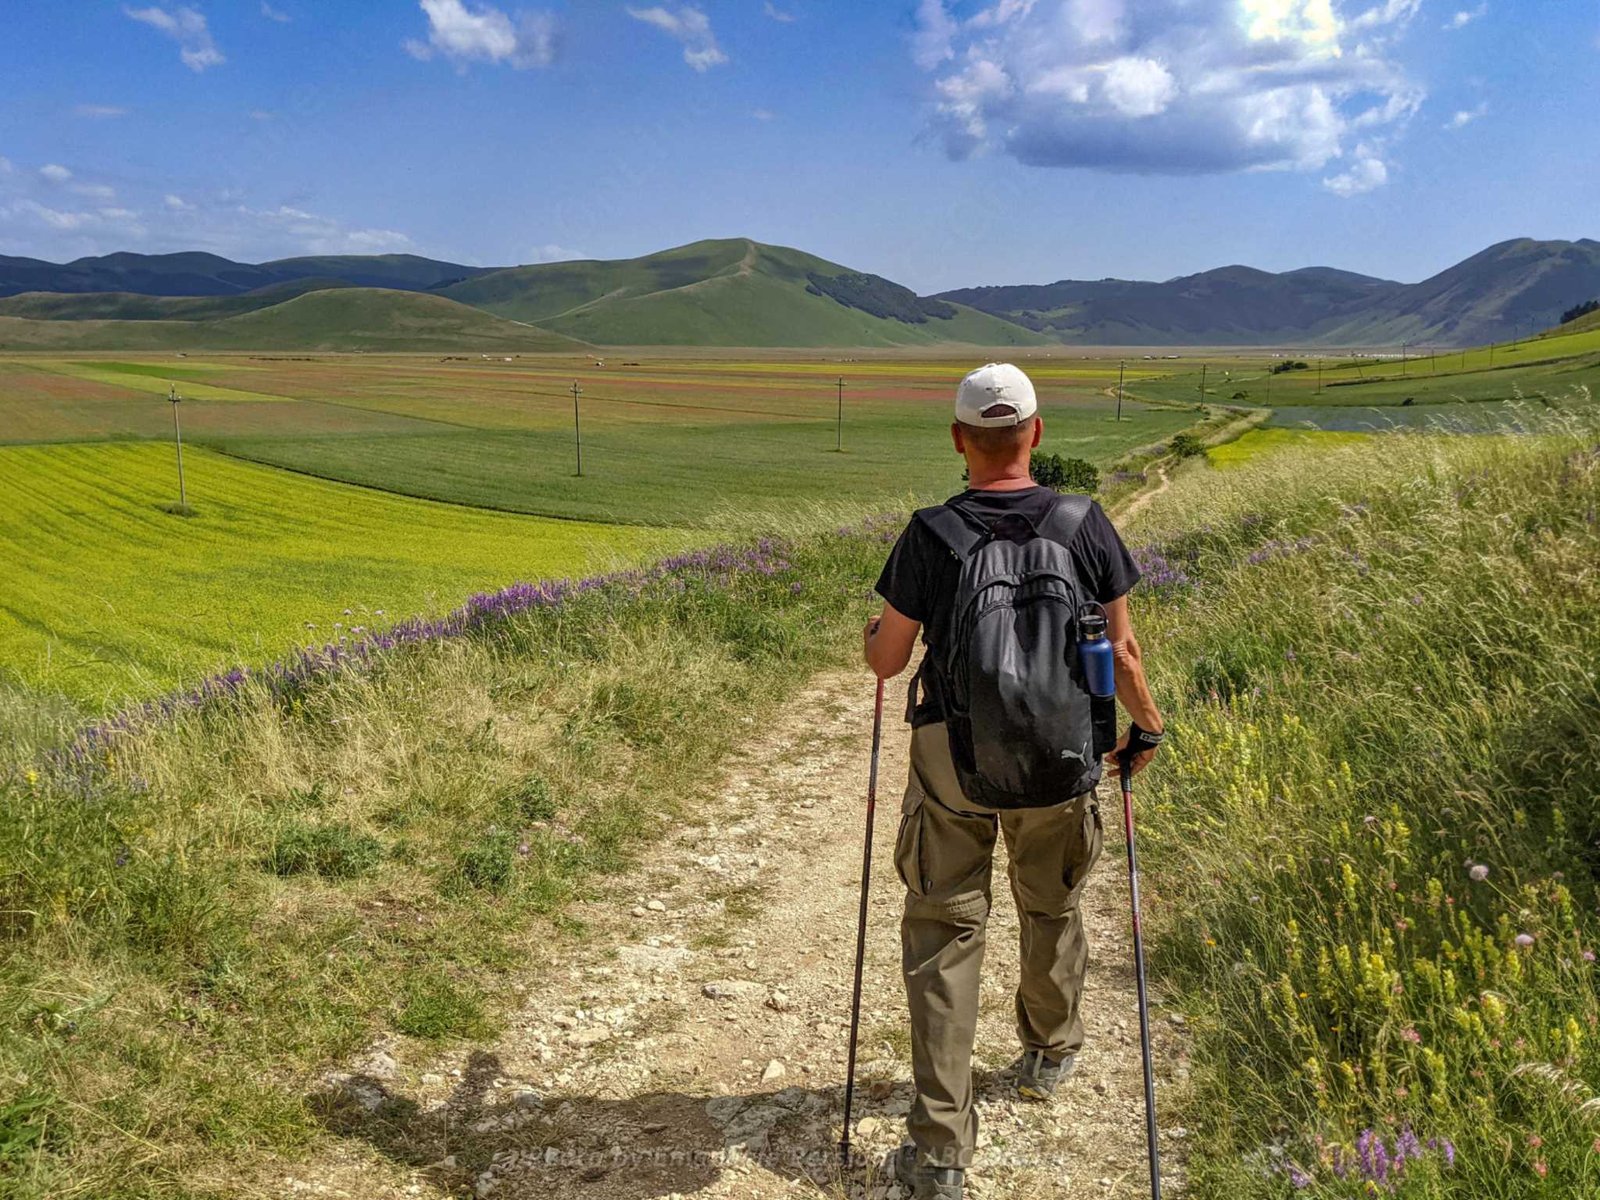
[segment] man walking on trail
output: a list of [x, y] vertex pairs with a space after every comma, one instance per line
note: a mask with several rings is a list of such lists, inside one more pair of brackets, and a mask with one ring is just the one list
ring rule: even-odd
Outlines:
[[[901, 673], [911, 660], [920, 628], [928, 652], [911, 685], [908, 718], [913, 726], [909, 778], [894, 860], [907, 894], [902, 924], [903, 967], [910, 1009], [916, 1097], [908, 1118], [910, 1141], [896, 1157], [896, 1175], [918, 1200], [960, 1200], [978, 1135], [971, 1064], [995, 841], [1003, 833], [1021, 929], [1021, 978], [1015, 1001], [1021, 1057], [1015, 1068], [1016, 1087], [1027, 1100], [1048, 1101], [1072, 1071], [1085, 1037], [1079, 1006], [1088, 959], [1080, 903], [1083, 885], [1102, 849], [1102, 823], [1094, 787], [1101, 775], [1097, 752], [1110, 749], [1105, 733], [1093, 748], [1074, 734], [1046, 748], [1043, 761], [1073, 792], [1013, 797], [983, 766], [1003, 762], [1013, 735], [1054, 699], [1033, 694], [1022, 717], [973, 750], [974, 731], [985, 723], [981, 706], [1012, 707], [1029, 671], [1065, 671], [1077, 654], [1059, 645], [1065, 636], [1039, 624], [1040, 598], [1053, 585], [1068, 600], [1047, 623], [1068, 624], [1073, 604], [1103, 609], [1115, 656], [1115, 692], [1134, 724], [1116, 743], [1117, 761], [1128, 750], [1136, 773], [1153, 758], [1164, 724], [1148, 688], [1125, 597], [1140, 575], [1118, 534], [1098, 504], [1033, 484], [1029, 462], [1043, 430], [1032, 381], [1014, 365], [991, 364], [969, 373], [957, 391], [952, 439], [968, 465], [970, 488], [944, 505], [917, 513], [893, 548], [876, 588], [887, 604], [865, 629], [866, 662], [882, 680]], [[986, 617], [1008, 600], [976, 602], [973, 565], [985, 545], [1059, 567], [977, 581], [1022, 584], [1011, 598], [1001, 651], [976, 650]], [[1083, 700], [1080, 667], [1050, 683], [1063, 706]], [[1003, 658], [989, 692], [978, 686], [985, 652]]]

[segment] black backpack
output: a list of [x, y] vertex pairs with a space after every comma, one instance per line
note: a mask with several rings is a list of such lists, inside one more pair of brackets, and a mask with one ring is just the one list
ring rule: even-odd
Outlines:
[[1037, 525], [1019, 513], [1008, 513], [989, 526], [954, 503], [921, 510], [916, 515], [962, 563], [947, 644], [926, 656], [922, 670], [932, 672], [943, 703], [952, 754], [964, 795], [972, 802], [999, 809], [1047, 806], [1061, 803], [1094, 787], [1100, 775], [1091, 702], [1078, 650], [1078, 613], [1089, 600], [1068, 550], [1092, 503], [1083, 495], [1063, 495]]

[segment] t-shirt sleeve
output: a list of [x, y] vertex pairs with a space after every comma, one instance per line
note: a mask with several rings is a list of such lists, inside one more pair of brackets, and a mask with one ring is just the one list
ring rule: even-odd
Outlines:
[[1127, 594], [1141, 578], [1141, 572], [1118, 532], [1097, 502], [1092, 502], [1079, 533], [1078, 544], [1086, 569], [1086, 580], [1095, 590], [1095, 600], [1104, 604]]
[[923, 624], [928, 622], [932, 608], [931, 573], [928, 541], [932, 534], [914, 517], [893, 546], [874, 590], [890, 605], [904, 616]]

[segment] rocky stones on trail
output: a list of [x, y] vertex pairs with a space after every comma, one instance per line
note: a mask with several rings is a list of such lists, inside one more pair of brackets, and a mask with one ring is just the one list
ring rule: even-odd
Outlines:
[[783, 1063], [775, 1059], [770, 1061], [762, 1072], [761, 1079], [763, 1084], [774, 1082], [784, 1077], [787, 1072]]

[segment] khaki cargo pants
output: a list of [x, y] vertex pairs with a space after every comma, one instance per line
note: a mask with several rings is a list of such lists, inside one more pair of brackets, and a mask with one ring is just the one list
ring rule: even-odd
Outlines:
[[1053, 1061], [1078, 1053], [1085, 1037], [1079, 1009], [1088, 951], [1079, 904], [1083, 884], [1101, 852], [1103, 831], [1097, 799], [1092, 791], [1048, 808], [999, 811], [968, 803], [959, 786], [943, 723], [913, 730], [909, 779], [895, 854], [896, 868], [908, 891], [902, 924], [903, 967], [910, 1009], [916, 1097], [907, 1122], [923, 1162], [944, 1167], [969, 1167], [978, 1134], [971, 1060], [977, 1024], [981, 967], [991, 900], [992, 856], [998, 831], [1004, 834], [1010, 859], [1009, 876], [1021, 927], [1021, 979], [1015, 1001], [1018, 1033], [1023, 1050], [1042, 1050]]

